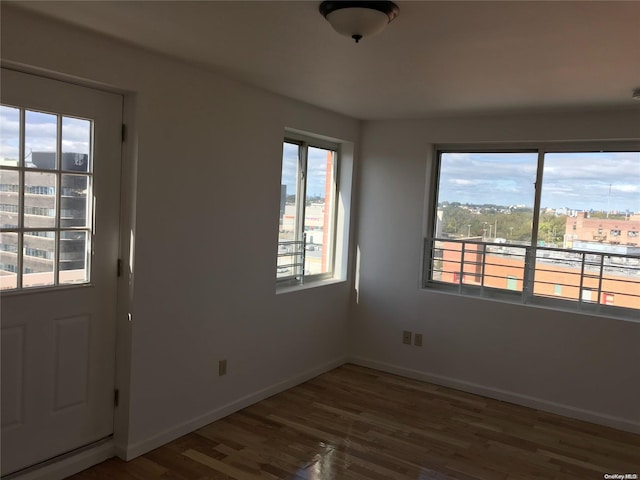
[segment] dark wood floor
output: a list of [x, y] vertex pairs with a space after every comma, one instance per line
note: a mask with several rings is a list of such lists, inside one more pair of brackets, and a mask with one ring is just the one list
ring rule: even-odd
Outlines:
[[113, 458], [71, 478], [75, 480], [110, 479], [284, 479], [297, 480], [356, 479], [361, 480], [402, 479], [490, 479], [601, 480], [605, 473], [640, 473], [640, 436], [523, 407], [351, 365], [346, 365], [218, 421], [127, 463]]

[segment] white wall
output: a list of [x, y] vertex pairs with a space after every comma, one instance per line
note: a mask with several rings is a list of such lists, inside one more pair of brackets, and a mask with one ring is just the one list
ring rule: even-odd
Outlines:
[[[285, 294], [275, 294], [275, 259], [280, 198], [280, 173], [283, 135], [285, 126], [355, 143], [359, 135], [358, 121], [249, 87], [177, 61], [151, 54], [104, 37], [32, 14], [5, 4], [2, 8], [2, 59], [6, 64], [31, 71], [36, 70], [126, 92], [130, 136], [125, 147], [128, 176], [125, 183], [137, 197], [130, 216], [135, 217], [135, 260], [131, 326], [120, 319], [119, 385], [122, 391], [116, 434], [119, 447], [128, 456], [139, 454], [236, 408], [342, 362], [347, 354], [347, 314], [351, 289], [346, 282]], [[217, 361], [228, 358], [228, 376], [217, 377]]]
[[[606, 139], [640, 138], [640, 110], [631, 111], [515, 116], [474, 117], [408, 121], [373, 121], [364, 123], [359, 178], [357, 247], [359, 251], [358, 303], [354, 305], [351, 327], [351, 352], [359, 363], [484, 394], [628, 429], [640, 430], [640, 323], [616, 320], [463, 297], [419, 289], [421, 254], [425, 212], [425, 195], [433, 145], [439, 143]], [[401, 345], [401, 333], [404, 329], [424, 334], [423, 348]]]

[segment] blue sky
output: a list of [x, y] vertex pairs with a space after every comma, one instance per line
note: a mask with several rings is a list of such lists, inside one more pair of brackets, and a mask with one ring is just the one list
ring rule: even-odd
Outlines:
[[[25, 111], [25, 151], [54, 151], [56, 147], [56, 136], [57, 128], [55, 115], [39, 112]], [[6, 158], [17, 159], [19, 154], [19, 109], [3, 106], [0, 109], [0, 157]], [[69, 117], [63, 117], [62, 128], [62, 148], [64, 152], [89, 153], [91, 133], [91, 122], [87, 120]]]
[[[640, 212], [640, 152], [596, 152], [592, 153], [548, 153], [545, 158], [541, 203], [542, 207], [561, 208], [565, 207], [578, 210], [611, 210]], [[537, 153], [443, 153], [440, 179], [439, 202], [443, 201], [478, 204], [517, 205], [533, 206], [534, 196], [534, 187], [537, 165]]]
[[[326, 176], [326, 166], [327, 150], [311, 147], [308, 150], [307, 194], [307, 196], [324, 197]], [[287, 195], [292, 195], [295, 191], [298, 163], [298, 146], [293, 144], [285, 143], [283, 150], [283, 160], [282, 183], [287, 185]]]

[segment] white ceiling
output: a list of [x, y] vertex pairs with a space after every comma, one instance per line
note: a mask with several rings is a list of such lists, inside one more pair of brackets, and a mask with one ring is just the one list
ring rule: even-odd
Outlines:
[[118, 38], [129, 43], [194, 62], [250, 84], [360, 119], [407, 118], [478, 112], [529, 111], [556, 109], [621, 107], [640, 108], [640, 102], [631, 100], [633, 88], [640, 88], [640, 1], [496, 1], [397, 1], [401, 14], [380, 34], [357, 43], [336, 33], [318, 12], [319, 1], [143, 1], [19, 2], [20, 6]]

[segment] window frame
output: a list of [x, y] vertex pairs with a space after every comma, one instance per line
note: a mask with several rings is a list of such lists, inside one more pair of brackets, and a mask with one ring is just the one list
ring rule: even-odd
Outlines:
[[[329, 236], [330, 244], [327, 256], [330, 267], [329, 271], [316, 274], [304, 274], [305, 266], [306, 246], [303, 242], [302, 253], [302, 272], [295, 272], [291, 275], [281, 277], [277, 277], [277, 264], [276, 268], [276, 282], [278, 288], [303, 285], [309, 282], [317, 282], [334, 278], [336, 274], [337, 227], [340, 168], [341, 160], [341, 144], [334, 141], [290, 131], [286, 131], [282, 141], [282, 152], [286, 143], [298, 146], [298, 170], [296, 183], [297, 193], [295, 236], [294, 241], [302, 241], [304, 235], [306, 204], [308, 159], [309, 147], [332, 151], [334, 156], [332, 164], [332, 185], [330, 194], [332, 202], [329, 223]], [[281, 176], [283, 166], [281, 161]]]
[[[563, 298], [552, 298], [534, 294], [537, 251], [544, 247], [538, 245], [539, 222], [541, 215], [541, 199], [544, 186], [543, 182], [544, 160], [546, 154], [553, 153], [640, 152], [640, 141], [632, 140], [609, 140], [603, 141], [568, 142], [542, 142], [437, 144], [433, 145], [432, 156], [433, 161], [428, 181], [429, 192], [426, 198], [424, 241], [422, 252], [422, 261], [421, 288], [425, 290], [439, 291], [481, 299], [496, 300], [532, 306], [540, 306], [636, 321], [640, 320], [640, 310], [601, 303], [599, 298], [593, 302], [585, 302]], [[524, 263], [523, 287], [521, 292], [498, 288], [462, 284], [452, 284], [432, 279], [435, 258], [433, 254], [436, 235], [441, 163], [442, 153], [537, 153], [537, 165], [535, 177], [533, 211], [531, 234], [531, 245], [527, 247]], [[479, 244], [492, 244], [484, 241]]]

